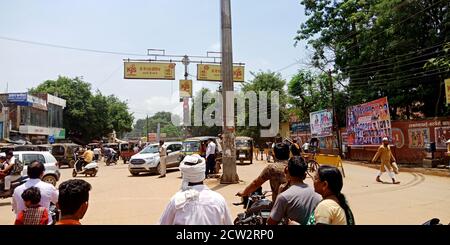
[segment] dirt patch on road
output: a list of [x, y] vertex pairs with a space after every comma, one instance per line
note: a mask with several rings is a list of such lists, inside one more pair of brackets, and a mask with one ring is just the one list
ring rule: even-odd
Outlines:
[[[400, 165], [399, 166], [399, 171], [402, 172], [407, 172], [420, 173], [426, 175], [438, 176], [443, 177], [450, 177], [450, 170], [448, 169], [425, 168], [415, 167], [407, 167]], [[345, 160], [344, 163], [356, 165], [365, 166], [370, 168], [379, 169], [381, 165], [377, 164], [372, 164], [365, 162], [353, 161]]]

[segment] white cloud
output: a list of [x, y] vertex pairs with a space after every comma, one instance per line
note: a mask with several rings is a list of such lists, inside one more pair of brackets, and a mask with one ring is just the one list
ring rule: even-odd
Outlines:
[[221, 43], [218, 41], [214, 43], [209, 46], [207, 51], [213, 51], [220, 52], [221, 50]]

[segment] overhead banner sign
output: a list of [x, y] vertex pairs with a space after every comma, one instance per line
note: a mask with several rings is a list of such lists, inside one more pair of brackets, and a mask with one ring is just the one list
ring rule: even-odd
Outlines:
[[175, 63], [167, 63], [145, 62], [124, 62], [124, 79], [147, 79], [170, 80], [175, 80]]
[[188, 98], [192, 97], [192, 80], [180, 80], [179, 85], [179, 94], [181, 98]]
[[[198, 64], [197, 67], [197, 80], [202, 81], [222, 81], [221, 76], [221, 66], [219, 65], [203, 64]], [[233, 81], [236, 82], [244, 82], [244, 66], [233, 66]]]
[[447, 104], [450, 104], [450, 78], [448, 79], [446, 79], [445, 82], [445, 91]]
[[385, 97], [373, 101], [358, 105], [349, 107], [347, 109], [347, 123], [348, 145], [378, 145], [382, 143], [382, 138], [385, 137], [392, 139], [391, 135], [392, 135], [389, 109], [387, 97]]
[[314, 137], [323, 137], [332, 136], [333, 132], [332, 133], [333, 119], [333, 114], [331, 110], [320, 110], [322, 111], [318, 111], [310, 113], [310, 118], [311, 136]]

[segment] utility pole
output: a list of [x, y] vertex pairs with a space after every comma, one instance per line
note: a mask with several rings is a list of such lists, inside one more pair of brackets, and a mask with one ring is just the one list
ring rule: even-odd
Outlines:
[[149, 128], [148, 121], [149, 117], [148, 119], [148, 115], [147, 113], [146, 120], [146, 134], [147, 142], [149, 142]]
[[333, 126], [335, 130], [337, 142], [338, 142], [338, 152], [339, 156], [342, 156], [342, 149], [340, 135], [339, 129], [338, 118], [336, 111], [336, 106], [334, 93], [334, 89], [332, 76], [331, 69], [329, 69], [328, 74], [328, 75], [330, 82], [330, 87], [332, 99], [333, 115]]
[[[183, 122], [184, 128], [185, 138], [187, 138], [187, 128], [189, 124], [190, 126], [190, 121], [189, 102], [189, 98], [187, 97], [183, 97]], [[188, 56], [187, 55], [183, 55], [185, 56], [182, 59], [182, 63], [185, 67], [184, 77], [186, 81], [187, 79], [188, 81], [188, 65], [190, 64], [190, 60]]]
[[233, 84], [233, 69], [232, 46], [231, 8], [230, 0], [221, 0], [221, 42], [222, 60], [221, 67], [222, 87], [223, 109], [223, 151], [222, 155], [223, 173], [221, 179], [221, 183], [224, 184], [238, 183], [239, 179], [236, 168], [236, 157], [235, 140], [234, 115], [227, 115], [227, 107], [231, 106], [234, 110], [234, 100], [228, 102], [226, 97], [228, 91], [234, 91]]

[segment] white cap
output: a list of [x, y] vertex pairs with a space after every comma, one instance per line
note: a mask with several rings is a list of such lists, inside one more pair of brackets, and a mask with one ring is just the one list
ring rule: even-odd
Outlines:
[[385, 137], [381, 140], [384, 141], [388, 141], [390, 140], [386, 137]]

